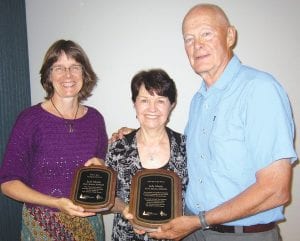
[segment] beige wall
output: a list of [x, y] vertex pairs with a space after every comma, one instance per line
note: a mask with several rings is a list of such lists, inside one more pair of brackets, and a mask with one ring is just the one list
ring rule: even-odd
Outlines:
[[[137, 0], [112, 0], [108, 1], [100, 0], [26, 0], [32, 103], [34, 104], [43, 100], [44, 94], [39, 82], [39, 71], [44, 53], [55, 40], [62, 38], [75, 40], [85, 49], [100, 79], [94, 94], [86, 103], [95, 107], [102, 112], [105, 118], [109, 135], [122, 126], [136, 126], [135, 116], [130, 98], [130, 90], [129, 85], [131, 77], [138, 71], [145, 68], [158, 67], [164, 68], [176, 82], [179, 91], [178, 104], [171, 118], [170, 127], [182, 132], [185, 125], [190, 100], [193, 94], [200, 84], [200, 80], [190, 67], [184, 51], [181, 34], [181, 22], [184, 15], [189, 8], [202, 1], [188, 0], [153, 0], [149, 1]], [[227, 12], [229, 17], [238, 30], [238, 44], [235, 51], [239, 57], [244, 63], [271, 73], [280, 81], [288, 93], [293, 107], [296, 124], [300, 122], [300, 98], [298, 93], [300, 83], [298, 79], [300, 75], [300, 34], [299, 27], [300, 17], [299, 13], [300, 5], [298, 0], [254, 0], [248, 1], [221, 0], [210, 2], [219, 4]], [[293, 200], [286, 210], [287, 221], [280, 224], [284, 241], [294, 241], [299, 239], [300, 235], [299, 221], [300, 199], [300, 172], [298, 166], [294, 169], [293, 192]], [[111, 230], [111, 216], [105, 217], [108, 238]], [[299, 139], [296, 144], [299, 154]], [[297, 130], [299, 134], [299, 124]]]

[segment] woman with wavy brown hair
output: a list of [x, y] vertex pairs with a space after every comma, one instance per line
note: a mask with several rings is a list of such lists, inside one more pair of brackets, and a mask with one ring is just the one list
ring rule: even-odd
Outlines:
[[103, 116], [94, 108], [83, 105], [82, 101], [89, 97], [97, 81], [97, 77], [84, 50], [75, 42], [68, 40], [58, 40], [47, 50], [40, 72], [42, 85], [46, 92], [45, 101], [24, 110], [18, 117], [12, 131], [6, 150], [0, 173], [1, 190], [7, 196], [24, 203], [22, 217], [22, 227], [21, 236], [22, 240], [104, 240], [104, 228], [102, 216], [91, 212], [87, 212], [81, 207], [76, 205], [69, 199], [73, 177], [76, 169], [81, 166], [86, 165], [99, 164], [99, 158], [104, 159], [107, 147], [107, 135]]

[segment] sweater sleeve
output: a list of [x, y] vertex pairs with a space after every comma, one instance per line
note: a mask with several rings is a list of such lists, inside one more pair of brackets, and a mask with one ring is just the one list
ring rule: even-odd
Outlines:
[[98, 154], [100, 158], [104, 160], [105, 158], [108, 146], [108, 136], [106, 130], [105, 122], [103, 117], [100, 113], [99, 133], [99, 146], [98, 150], [99, 150]]
[[8, 142], [6, 148], [1, 168], [0, 169], [0, 184], [12, 180], [19, 180], [25, 183], [28, 183], [28, 179], [30, 163], [30, 159], [32, 146], [32, 130], [33, 124], [28, 115], [24, 112], [19, 115], [14, 125]]

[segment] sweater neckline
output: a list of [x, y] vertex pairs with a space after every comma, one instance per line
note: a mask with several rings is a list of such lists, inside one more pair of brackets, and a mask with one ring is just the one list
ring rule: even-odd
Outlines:
[[[45, 114], [50, 117], [58, 120], [62, 120], [65, 121], [62, 117], [55, 115], [50, 112], [49, 112], [42, 107], [42, 102], [41, 102], [37, 104], [40, 110]], [[88, 116], [90, 109], [90, 108], [86, 106], [84, 107], [87, 107], [87, 112], [81, 117], [77, 118], [71, 121], [76, 122], [82, 120], [86, 118], [86, 116]]]

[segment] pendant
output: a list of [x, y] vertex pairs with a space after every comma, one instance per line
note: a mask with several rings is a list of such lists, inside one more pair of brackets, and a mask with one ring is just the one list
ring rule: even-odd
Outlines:
[[150, 162], [152, 162], [154, 161], [154, 159], [153, 155], [150, 155], [150, 160], [149, 158]]
[[74, 131], [73, 127], [73, 123], [68, 123], [69, 133], [73, 133]]

